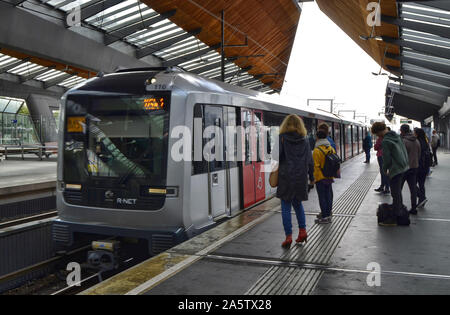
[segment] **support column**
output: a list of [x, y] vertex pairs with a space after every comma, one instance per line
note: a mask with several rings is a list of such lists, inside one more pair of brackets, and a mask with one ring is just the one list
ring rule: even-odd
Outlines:
[[58, 109], [60, 106], [60, 99], [48, 96], [37, 94], [31, 94], [26, 100], [26, 102], [36, 130], [41, 143], [50, 142], [57, 142], [56, 122], [53, 116], [52, 109]]

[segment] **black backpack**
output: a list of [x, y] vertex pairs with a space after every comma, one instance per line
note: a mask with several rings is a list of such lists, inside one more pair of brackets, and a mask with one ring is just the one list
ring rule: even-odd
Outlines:
[[392, 205], [385, 203], [379, 205], [377, 212], [378, 223], [382, 223], [389, 220], [392, 222], [392, 221], [396, 222], [398, 226], [409, 226], [410, 224], [409, 212], [408, 211], [404, 205], [401, 208], [397, 214], [393, 209]]
[[325, 156], [324, 168], [323, 166], [322, 171], [324, 177], [338, 177], [338, 173], [340, 169], [341, 161], [340, 157], [336, 154], [331, 151], [327, 153], [326, 153], [319, 147], [317, 147]]

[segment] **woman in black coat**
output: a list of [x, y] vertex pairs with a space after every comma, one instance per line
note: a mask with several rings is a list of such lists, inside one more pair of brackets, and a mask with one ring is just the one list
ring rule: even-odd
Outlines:
[[419, 166], [417, 174], [417, 182], [418, 186], [417, 191], [417, 195], [419, 199], [417, 207], [423, 207], [427, 201], [425, 190], [425, 181], [430, 169], [431, 161], [431, 154], [430, 147], [427, 140], [424, 130], [420, 128], [415, 128], [415, 134], [420, 143], [421, 149], [421, 154], [419, 160]]
[[302, 202], [308, 200], [308, 176], [311, 183], [314, 184], [314, 164], [310, 147], [306, 137], [307, 133], [302, 119], [296, 115], [289, 115], [284, 120], [280, 127], [279, 146], [279, 160], [277, 197], [281, 199], [282, 217], [286, 236], [286, 240], [282, 243], [282, 247], [290, 247], [292, 240], [291, 206], [293, 206], [295, 211], [299, 226], [299, 235], [295, 242], [299, 243], [307, 241], [305, 213]]

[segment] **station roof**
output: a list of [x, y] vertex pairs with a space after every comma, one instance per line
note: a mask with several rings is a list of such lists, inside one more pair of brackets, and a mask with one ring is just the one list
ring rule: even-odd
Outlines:
[[[67, 17], [77, 5], [82, 7], [80, 13], [83, 28], [100, 32], [103, 36], [103, 45], [112, 46], [122, 43], [133, 48], [137, 60], [151, 55], [157, 58], [166, 66], [178, 66], [186, 70], [211, 78], [220, 79], [220, 50], [221, 34], [220, 11], [225, 10], [225, 44], [242, 47], [225, 47], [226, 59], [225, 77], [227, 82], [263, 92], [270, 93], [279, 92], [282, 87], [301, 11], [297, 0], [274, 0], [270, 1], [242, 0], [229, 1], [219, 0], [209, 1], [187, 0], [138, 0], [38, 0], [38, 4]], [[66, 88], [70, 88], [96, 73], [91, 71], [2, 48], [0, 58], [0, 73], [6, 72], [18, 75], [23, 80], [33, 79], [44, 82], [44, 87], [56, 85]], [[27, 2], [37, 2], [32, 0], [9, 0], [24, 9], [28, 9]]]
[[317, 0], [318, 6], [385, 70], [396, 76], [390, 79], [397, 83], [389, 82], [387, 90], [386, 111], [386, 116], [390, 119], [394, 113], [421, 121], [437, 113], [449, 96], [450, 78], [450, 1], [439, 0], [435, 1], [412, 1], [380, 0], [381, 16], [381, 25], [371, 27], [367, 22], [367, 17], [371, 12], [368, 8], [369, 0], [350, 0], [346, 1], [330, 0]]
[[0, 114], [6, 113], [7, 114], [17, 114], [25, 103], [25, 101], [23, 100], [13, 98], [5, 97], [0, 97]]

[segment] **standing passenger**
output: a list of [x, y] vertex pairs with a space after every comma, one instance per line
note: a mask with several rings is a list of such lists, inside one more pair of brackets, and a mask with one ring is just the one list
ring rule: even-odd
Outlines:
[[433, 156], [433, 166], [437, 166], [438, 165], [437, 154], [437, 150], [440, 145], [440, 140], [439, 136], [436, 131], [437, 130], [433, 130], [432, 140], [431, 141], [431, 145]]
[[302, 202], [308, 200], [308, 174], [311, 184], [315, 183], [313, 174], [314, 168], [311, 151], [309, 144], [306, 138], [307, 133], [302, 119], [296, 115], [289, 115], [284, 120], [280, 127], [279, 148], [279, 165], [278, 180], [277, 197], [281, 199], [282, 217], [286, 238], [281, 247], [287, 248], [291, 245], [292, 239], [291, 206], [293, 206], [297, 217], [299, 228], [299, 234], [296, 243], [307, 242], [306, 222], [304, 210]]
[[383, 171], [383, 154], [382, 145], [383, 137], [378, 137], [375, 145], [374, 148], [377, 152], [377, 158], [379, 166], [381, 178], [381, 184], [379, 188], [375, 189], [376, 192], [381, 192], [385, 194], [390, 194], [389, 182], [389, 178]]
[[333, 196], [332, 183], [334, 182], [333, 177], [325, 177], [322, 170], [323, 170], [325, 163], [326, 156], [329, 152], [336, 153], [332, 147], [327, 139], [327, 134], [322, 130], [317, 131], [317, 139], [313, 153], [314, 167], [314, 177], [316, 181], [316, 187], [320, 206], [321, 210], [321, 214], [316, 221], [316, 223], [321, 224], [327, 224], [331, 223]]
[[365, 151], [366, 155], [366, 161], [363, 163], [370, 163], [370, 157], [371, 159], [370, 152], [373, 145], [372, 139], [369, 132], [367, 134], [363, 141], [363, 150]]
[[391, 216], [389, 220], [379, 224], [381, 225], [397, 225], [396, 215], [399, 214], [403, 204], [401, 187], [404, 173], [409, 169], [408, 155], [405, 147], [399, 135], [394, 132], [387, 129], [385, 123], [381, 122], [377, 122], [372, 125], [371, 131], [379, 137], [383, 137], [382, 145], [383, 155], [383, 172], [389, 176], [391, 193], [393, 200], [393, 209], [395, 213], [395, 216]]
[[420, 143], [410, 129], [410, 126], [404, 123], [401, 127], [401, 136], [402, 140], [405, 145], [408, 155], [409, 166], [409, 170], [405, 173], [402, 182], [402, 190], [405, 182], [407, 180], [409, 188], [411, 197], [411, 207], [410, 214], [417, 214], [417, 174], [419, 166], [419, 160], [421, 153], [421, 147]]
[[419, 167], [417, 177], [418, 188], [417, 189], [418, 193], [417, 194], [419, 199], [417, 207], [419, 208], [424, 206], [427, 201], [425, 190], [425, 181], [430, 169], [431, 161], [431, 154], [429, 144], [428, 144], [424, 130], [420, 128], [416, 128], [415, 133], [417, 138], [420, 143], [421, 149], [421, 155], [419, 161]]
[[326, 133], [327, 137], [327, 139], [335, 151], [337, 151], [336, 145], [334, 141], [329, 134], [330, 134], [330, 129], [327, 123], [322, 123], [318, 126], [318, 130], [322, 130]]

